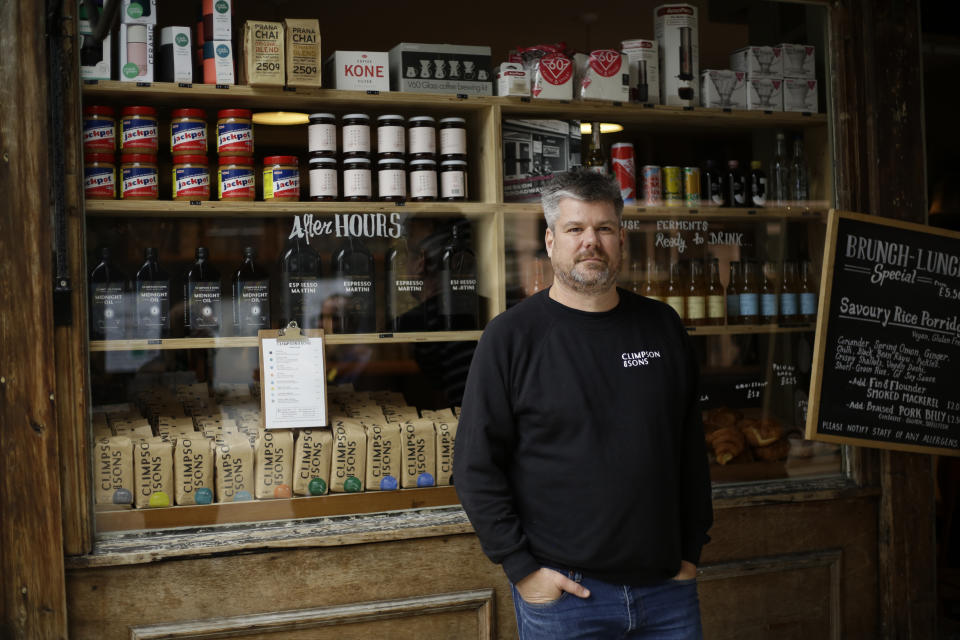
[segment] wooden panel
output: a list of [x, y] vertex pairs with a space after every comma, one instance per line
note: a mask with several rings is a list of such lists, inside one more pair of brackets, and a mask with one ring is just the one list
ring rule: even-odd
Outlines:
[[[639, 207], [631, 204], [624, 207], [623, 214], [624, 219], [647, 221], [652, 224], [659, 219], [688, 219], [692, 217], [709, 220], [749, 221], [790, 220], [807, 220], [813, 222], [825, 219], [829, 207], [826, 202], [810, 203], [810, 208], [791, 207], [741, 208], [726, 208], [711, 206], [701, 206], [697, 208], [677, 207]], [[544, 215], [540, 204], [518, 203], [509, 203], [502, 205], [505, 216], [516, 217], [527, 217], [538, 219]]]
[[[255, 348], [260, 345], [257, 337], [221, 337], [219, 338], [178, 338], [149, 340], [141, 339], [119, 340], [100, 340], [90, 341], [90, 352], [200, 349], [221, 348]], [[363, 334], [325, 334], [326, 345], [408, 343], [464, 341], [477, 341], [481, 335], [481, 331], [457, 331], [455, 332], [426, 332]]]
[[130, 636], [132, 640], [177, 639], [193, 639], [228, 636], [260, 639], [353, 638], [387, 637], [394, 638], [450, 637], [455, 638], [492, 638], [493, 601], [494, 592], [491, 588], [472, 591], [390, 600], [355, 603], [337, 606], [181, 622], [172, 624], [145, 625], [133, 627]]
[[841, 636], [840, 595], [841, 551], [831, 550], [713, 565], [702, 568], [697, 587], [701, 598], [711, 604], [703, 610], [704, 635], [714, 640], [733, 639], [740, 640], [761, 639], [775, 637], [781, 640], [816, 638], [838, 640]]
[[86, 203], [87, 214], [91, 217], [162, 217], [211, 218], [215, 217], [254, 218], [287, 217], [312, 213], [322, 218], [329, 218], [337, 214], [350, 213], [397, 213], [435, 217], [458, 217], [462, 215], [472, 219], [480, 219], [493, 215], [495, 205], [475, 202], [453, 203], [405, 203], [401, 206], [391, 203], [385, 204], [378, 202], [229, 202], [213, 200], [184, 201], [160, 200], [132, 201], [118, 200], [91, 200]]
[[0, 51], [8, 52], [0, 58], [0, 145], [0, 191], [4, 203], [0, 219], [0, 361], [0, 546], [0, 636], [15, 638], [63, 638], [66, 632], [59, 468], [53, 344], [50, 183], [47, 112], [46, 11], [26, 2], [1, 2], [0, 11]]

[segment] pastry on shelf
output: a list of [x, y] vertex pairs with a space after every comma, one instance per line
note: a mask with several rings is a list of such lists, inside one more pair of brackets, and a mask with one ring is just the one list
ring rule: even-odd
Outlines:
[[716, 429], [735, 426], [738, 418], [738, 413], [726, 407], [718, 407], [704, 412], [704, 424], [706, 428], [711, 430]]
[[743, 433], [750, 445], [754, 447], [764, 447], [769, 446], [782, 439], [784, 435], [784, 431], [778, 420], [771, 418], [764, 418], [759, 420], [751, 419], [745, 419], [738, 421], [737, 426]]
[[753, 447], [753, 453], [758, 459], [769, 462], [779, 461], [784, 459], [788, 456], [790, 449], [790, 443], [788, 439], [781, 439], [767, 446]]
[[746, 445], [744, 437], [740, 431], [734, 427], [726, 427], [713, 430], [707, 436], [707, 440], [713, 449], [717, 462], [721, 465], [725, 465], [743, 452]]

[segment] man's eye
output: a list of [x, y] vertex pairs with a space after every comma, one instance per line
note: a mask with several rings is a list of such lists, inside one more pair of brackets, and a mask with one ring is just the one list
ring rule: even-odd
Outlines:
[[577, 233], [583, 230], [579, 227], [572, 227], [567, 229], [568, 234], [569, 233]]

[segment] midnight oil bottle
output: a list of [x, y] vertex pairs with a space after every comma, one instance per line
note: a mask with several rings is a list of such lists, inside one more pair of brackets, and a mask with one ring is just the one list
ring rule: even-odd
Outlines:
[[171, 284], [168, 272], [159, 265], [156, 247], [147, 247], [144, 253], [144, 263], [137, 272], [135, 278], [135, 316], [137, 337], [146, 339], [170, 338], [170, 302]]
[[95, 340], [116, 339], [124, 339], [125, 325], [125, 305], [126, 277], [112, 261], [110, 248], [104, 247], [100, 250], [100, 261], [91, 271], [88, 280], [90, 323], [90, 337]]
[[270, 283], [269, 274], [255, 262], [256, 253], [253, 247], [245, 247], [241, 264], [233, 277], [233, 321], [235, 334], [239, 336], [256, 336], [260, 329], [270, 329]]
[[188, 268], [184, 275], [184, 332], [190, 336], [216, 336], [220, 334], [221, 321], [222, 285], [219, 272], [209, 261], [208, 250], [204, 247], [197, 247], [195, 254], [195, 260]]

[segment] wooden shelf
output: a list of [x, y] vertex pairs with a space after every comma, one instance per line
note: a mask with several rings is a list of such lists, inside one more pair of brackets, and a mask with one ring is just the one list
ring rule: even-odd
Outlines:
[[[212, 337], [210, 338], [178, 338], [154, 340], [137, 339], [125, 340], [90, 340], [90, 352], [203, 349], [220, 348], [249, 348], [258, 346], [258, 337]], [[450, 332], [373, 333], [369, 334], [325, 334], [326, 345], [370, 344], [478, 341], [482, 331], [456, 331]]]
[[195, 505], [148, 509], [116, 508], [111, 505], [97, 505], [95, 521], [97, 533], [120, 531], [206, 526], [220, 524], [252, 522], [380, 512], [454, 505], [460, 504], [453, 486], [416, 489], [402, 489], [391, 491], [369, 491], [361, 493], [333, 494], [324, 496], [201, 505]]
[[816, 327], [815, 323], [800, 323], [796, 324], [765, 324], [743, 325], [693, 326], [687, 326], [687, 331], [690, 336], [705, 335], [727, 335], [752, 334], [815, 332]]
[[[634, 205], [625, 205], [622, 218], [632, 220], [648, 220], [652, 222], [658, 219], [674, 218], [743, 221], [766, 220], [779, 220], [796, 219], [812, 221], [824, 221], [829, 208], [827, 202], [808, 202], [801, 206], [754, 208], [727, 208], [708, 206], [689, 208], [684, 206], [672, 207], [641, 207]], [[504, 216], [542, 217], [543, 213], [540, 203], [507, 203], [502, 205]]]
[[128, 217], [134, 214], [139, 217], [188, 218], [245, 217], [265, 218], [274, 217], [286, 217], [311, 213], [327, 217], [345, 213], [395, 213], [436, 217], [451, 217], [464, 216], [471, 219], [493, 216], [499, 205], [478, 202], [462, 203], [409, 203], [399, 206], [392, 203], [370, 202], [299, 202], [279, 203], [258, 201], [250, 202], [147, 200], [86, 200], [85, 205], [87, 217]]
[[189, 102], [198, 106], [222, 107], [227, 102], [255, 109], [349, 109], [360, 107], [374, 111], [416, 108], [426, 112], [475, 112], [497, 106], [505, 117], [542, 117], [566, 119], [599, 120], [630, 124], [673, 125], [689, 128], [723, 129], [732, 127], [755, 128], [801, 128], [827, 126], [827, 115], [818, 113], [771, 112], [581, 100], [548, 100], [487, 96], [458, 97], [452, 94], [423, 94], [404, 92], [385, 92], [372, 95], [364, 92], [327, 89], [299, 89], [257, 88], [244, 85], [184, 85], [158, 82], [140, 86], [136, 83], [113, 81], [89, 81], [83, 85], [83, 95], [90, 99], [129, 101], [135, 96], [158, 106], [180, 107]]

